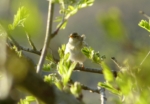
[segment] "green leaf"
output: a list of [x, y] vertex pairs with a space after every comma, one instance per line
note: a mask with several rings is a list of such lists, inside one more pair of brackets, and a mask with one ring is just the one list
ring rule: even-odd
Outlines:
[[149, 33], [150, 31], [150, 26], [149, 22], [148, 22], [145, 20], [141, 20], [138, 25], [143, 28], [147, 30]]
[[68, 8], [71, 12], [72, 11], [75, 9], [73, 6], [69, 5]]
[[52, 62], [48, 63], [50, 64], [44, 64], [43, 69], [43, 71], [50, 71], [57, 66], [56, 65], [56, 64]]
[[59, 88], [57, 89], [63, 90], [63, 86], [64, 88], [62, 81], [59, 80], [55, 82], [55, 85]]
[[63, 58], [65, 53], [65, 49], [66, 47], [64, 43], [61, 47], [61, 48], [58, 49], [59, 57], [62, 58]]
[[79, 82], [75, 82], [72, 86], [71, 84], [70, 92], [71, 90], [71, 93], [77, 97], [82, 93], [82, 89], [80, 83]]
[[53, 74], [45, 75], [44, 77], [44, 81], [50, 84], [55, 83], [58, 79], [57, 78], [57, 74], [55, 73], [51, 73]]
[[83, 47], [85, 48], [81, 48], [83, 49], [81, 50], [84, 55], [90, 59], [91, 57], [90, 58], [91, 54], [90, 56], [92, 49], [91, 47]]
[[16, 15], [14, 17], [13, 23], [8, 26], [10, 30], [14, 30], [17, 26], [21, 26], [24, 27], [24, 24], [29, 15], [27, 9], [23, 6], [19, 8]]
[[21, 100], [17, 103], [20, 104], [31, 104], [31, 102], [34, 102], [36, 100], [34, 96], [26, 96], [26, 98], [24, 99], [19, 99]]
[[70, 79], [70, 78], [75, 67], [77, 63], [75, 62], [73, 63], [72, 63], [70, 67], [69, 68], [69, 69], [66, 74], [63, 81], [64, 83], [64, 85], [66, 85]]
[[54, 62], [53, 56], [52, 53], [48, 53], [46, 57], [46, 60], [50, 62]]
[[105, 59], [104, 54], [101, 58], [100, 55], [99, 51], [97, 52], [96, 52], [90, 47], [83, 47], [85, 48], [81, 48], [83, 49], [81, 50], [83, 54], [95, 63], [100, 64], [102, 60], [103, 61]]
[[114, 81], [114, 77], [112, 72], [107, 65], [103, 62], [102, 61], [101, 66], [103, 70], [103, 73], [106, 80], [106, 81], [111, 82], [112, 82]]
[[[54, 21], [55, 22], [61, 22], [63, 18], [61, 17], [56, 17]], [[60, 25], [56, 26], [59, 27], [59, 26]]]
[[58, 51], [61, 59], [60, 60], [58, 64], [57, 63], [57, 68], [58, 72], [62, 78], [62, 81], [64, 85], [66, 85], [70, 79], [70, 77], [72, 73], [72, 72], [75, 67], [77, 63], [71, 63], [71, 61], [69, 59], [70, 54], [68, 53], [69, 54], [64, 54], [65, 49], [65, 45], [62, 45], [61, 49], [60, 47]]
[[[126, 73], [121, 74], [123, 73], [119, 73], [117, 79], [116, 77], [116, 81], [122, 93], [122, 94], [127, 95], [130, 93], [131, 93], [133, 86], [134, 83], [136, 83], [136, 79], [134, 82], [133, 80], [134, 78], [130, 76]], [[131, 80], [131, 78], [132, 78], [132, 79]]]
[[113, 93], [118, 94], [116, 95], [121, 95], [121, 92], [120, 92], [110, 84], [109, 83], [105, 83], [99, 82], [98, 85], [100, 87], [102, 87], [112, 92]]
[[26, 99], [27, 101], [31, 102], [36, 100], [34, 96], [27, 96]]
[[[53, 0], [58, 3], [59, 3], [61, 8], [59, 13], [63, 15], [62, 16], [61, 18], [67, 19], [71, 17], [73, 15], [77, 13], [78, 11], [79, 10], [86, 7], [91, 6], [93, 5], [94, 1], [95, 0], [55, 0], [57, 1]], [[67, 22], [65, 22], [62, 27], [61, 29], [65, 29]], [[55, 20], [58, 21], [60, 22], [60, 18], [59, 20]], [[59, 22], [59, 25], [57, 27], [61, 24]], [[62, 19], [61, 20], [62, 22]]]

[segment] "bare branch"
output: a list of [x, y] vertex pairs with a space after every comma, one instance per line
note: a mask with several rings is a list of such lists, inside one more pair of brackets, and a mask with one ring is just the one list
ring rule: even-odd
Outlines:
[[41, 52], [36, 50], [31, 49], [22, 47], [20, 45], [20, 49], [27, 52], [34, 53], [34, 54], [41, 55]]
[[140, 64], [140, 66], [141, 66], [149, 55], [150, 54], [150, 50], [145, 57]]
[[88, 90], [90, 92], [94, 93], [98, 93], [99, 95], [99, 90], [97, 89], [93, 89], [86, 86], [82, 84], [81, 85], [82, 89], [84, 90]]
[[52, 30], [52, 23], [53, 17], [54, 3], [53, 5], [52, 0], [49, 0], [49, 4], [48, 13], [47, 23], [46, 34], [43, 47], [40, 59], [39, 60], [37, 67], [37, 72], [38, 74], [41, 70], [43, 66], [45, 58], [47, 53], [47, 49], [50, 43]]
[[59, 26], [53, 33], [51, 36], [52, 39], [55, 35], [57, 35], [58, 32], [66, 20], [64, 19], [63, 19]]
[[[21, 50], [32, 53], [39, 55], [41, 55], [41, 52], [39, 51], [27, 48], [25, 48], [21, 46], [16, 42], [15, 39], [14, 40], [12, 37], [10, 42], [9, 40], [7, 43], [9, 46], [9, 47], [13, 47], [13, 45], [14, 45], [19, 49], [17, 50]], [[17, 43], [17, 45], [15, 44], [13, 44], [14, 42], [15, 41], [15, 43]], [[12, 38], [13, 40], [13, 42], [12, 44], [11, 40], [12, 42]], [[9, 38], [10, 38], [10, 37], [9, 36]]]
[[11, 40], [13, 43], [18, 49], [19, 50], [21, 50], [21, 47], [15, 39], [8, 33], [8, 37], [10, 41]]
[[139, 13], [146, 17], [148, 19], [150, 19], [150, 18], [147, 14], [146, 15], [144, 11], [139, 11]]
[[[95, 73], [99, 74], [103, 74], [103, 69], [99, 68], [101, 69], [91, 68], [87, 68], [83, 67], [85, 68], [81, 67], [76, 67], [74, 70], [82, 71], [87, 72]], [[112, 72], [115, 78], [116, 76], [117, 78], [117, 71], [113, 70], [112, 71]]]
[[121, 71], [122, 67], [117, 61], [115, 57], [110, 58], [112, 59], [112, 60], [115, 64]]
[[46, 35], [45, 39], [44, 44], [41, 55], [39, 62], [37, 66], [37, 73], [39, 73], [41, 71], [45, 58], [47, 51], [47, 49], [50, 43], [51, 39], [55, 37], [58, 33], [58, 32], [64, 23], [65, 23], [66, 19], [63, 19], [58, 28], [52, 33], [51, 34], [52, 28], [52, 24], [53, 14], [54, 4], [50, 2], [52, 1], [50, 0], [49, 3], [49, 9], [48, 13], [47, 26]]
[[26, 35], [29, 43], [33, 50], [37, 50], [34, 44], [31, 39], [30, 34], [29, 35], [26, 31]]
[[150, 16], [147, 15], [147, 13], [146, 15], [144, 11], [139, 11], [140, 15], [141, 14], [149, 20], [149, 25], [150, 23]]
[[106, 100], [107, 100], [105, 93], [105, 88], [99, 87], [98, 88], [99, 90], [101, 103], [99, 104], [106, 104]]

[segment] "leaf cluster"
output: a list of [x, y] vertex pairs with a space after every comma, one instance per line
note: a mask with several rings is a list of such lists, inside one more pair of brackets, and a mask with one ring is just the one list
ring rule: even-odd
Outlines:
[[29, 15], [28, 10], [23, 6], [19, 8], [16, 15], [14, 15], [14, 19], [12, 24], [9, 25], [9, 29], [12, 30], [13, 30], [18, 26], [20, 26], [24, 27], [24, 24]]
[[[54, 3], [59, 3], [60, 5], [60, 9], [59, 13], [63, 16], [56, 17], [55, 21], [58, 22], [63, 21], [69, 19], [69, 17], [70, 17], [75, 14], [81, 9], [86, 7], [94, 5], [93, 4], [94, 0], [53, 0]], [[62, 29], [65, 29], [66, 25], [67, 25], [67, 21], [65, 21], [62, 27]], [[57, 27], [59, 27], [61, 23], [59, 23]]]
[[149, 22], [145, 20], [141, 20], [138, 25], [143, 28], [149, 32], [150, 32], [150, 23]]
[[99, 51], [95, 52], [91, 47], [83, 47], [85, 48], [81, 48], [83, 49], [81, 50], [84, 55], [91, 60], [92, 60], [92, 62], [99, 64], [106, 58], [105, 55], [101, 56], [100, 55]]

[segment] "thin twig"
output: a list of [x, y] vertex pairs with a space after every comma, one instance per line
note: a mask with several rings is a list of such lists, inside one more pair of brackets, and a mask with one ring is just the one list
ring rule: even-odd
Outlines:
[[84, 90], [88, 90], [90, 92], [94, 93], [98, 93], [99, 95], [99, 90], [97, 89], [93, 89], [86, 86], [82, 84], [81, 85], [82, 89]]
[[149, 55], [150, 54], [150, 50], [145, 57], [140, 64], [140, 66], [141, 66]]
[[146, 15], [144, 11], [139, 11], [139, 13], [146, 17], [148, 19], [150, 19], [150, 18], [147, 14]]
[[13, 42], [14, 44], [18, 49], [19, 50], [21, 50], [21, 47], [15, 39], [8, 33], [8, 36], [9, 40]]
[[[77, 70], [87, 72], [101, 74], [103, 74], [103, 69], [99, 68], [101, 69], [91, 68], [87, 68], [83, 67], [85, 68], [81, 67], [77, 67], [73, 70]], [[112, 71], [112, 72], [115, 78], [116, 76], [117, 78], [117, 71], [113, 70]]]
[[53, 18], [54, 4], [53, 5], [52, 0], [49, 0], [49, 4], [48, 13], [47, 23], [46, 34], [43, 47], [40, 59], [39, 60], [37, 67], [37, 71], [35, 72], [39, 73], [41, 70], [43, 66], [47, 51], [47, 49], [49, 45], [51, 39], [52, 29], [52, 22]]
[[57, 35], [58, 32], [66, 20], [64, 18], [56, 30], [52, 33], [51, 38], [51, 39], [56, 35]]
[[149, 21], [149, 25], [150, 23], [150, 18], [147, 14], [146, 15], [144, 11], [139, 11], [139, 13], [146, 17]]
[[[18, 50], [21, 50], [39, 55], [41, 55], [41, 52], [40, 51], [34, 50], [33, 49], [25, 48], [21, 46], [15, 41], [16, 40], [11, 37], [11, 38], [9, 37], [9, 38], [11, 41], [6, 42], [8, 43], [9, 47], [13, 47], [15, 45], [18, 48]], [[12, 41], [12, 40], [14, 40]], [[13, 42], [13, 43], [12, 43]], [[14, 43], [15, 42], [15, 43]]]
[[26, 31], [26, 35], [29, 43], [33, 50], [37, 50], [34, 44], [31, 39], [30, 34], [29, 35]]
[[122, 67], [118, 62], [115, 57], [110, 58], [112, 59], [112, 60], [115, 64], [121, 71]]
[[101, 103], [99, 104], [106, 104], [106, 100], [107, 100], [105, 92], [105, 88], [99, 87], [98, 88], [99, 90]]
[[27, 52], [34, 53], [34, 54], [41, 55], [41, 52], [36, 50], [31, 49], [22, 47], [20, 45], [20, 49]]

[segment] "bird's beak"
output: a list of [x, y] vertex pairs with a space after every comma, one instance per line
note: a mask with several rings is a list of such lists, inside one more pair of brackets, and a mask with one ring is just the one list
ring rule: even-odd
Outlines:
[[72, 34], [71, 36], [70, 34], [69, 38], [73, 38]]

